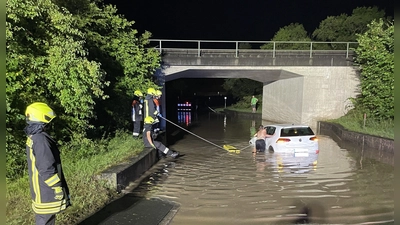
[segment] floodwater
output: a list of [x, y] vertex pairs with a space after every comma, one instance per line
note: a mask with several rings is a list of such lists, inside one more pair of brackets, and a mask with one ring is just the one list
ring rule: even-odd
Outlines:
[[[248, 144], [251, 130], [261, 124], [265, 125], [269, 122], [237, 117], [233, 118], [219, 114], [209, 114], [192, 119], [187, 117], [183, 126], [194, 134], [187, 133], [170, 147], [185, 155], [171, 162], [166, 161], [138, 187], [132, 191], [134, 195], [149, 198], [158, 198], [177, 203], [179, 208], [170, 224], [175, 225], [199, 225], [210, 224], [227, 225], [238, 224], [242, 225], [311, 223], [316, 224], [394, 224], [394, 166], [373, 158], [368, 158], [364, 150], [351, 145], [347, 148], [340, 147], [330, 136], [318, 135], [320, 152], [317, 166], [306, 170], [281, 169], [275, 166], [273, 154], [269, 153], [253, 155]], [[239, 149], [243, 149], [239, 154], [230, 153], [221, 147], [226, 144], [232, 145]]]

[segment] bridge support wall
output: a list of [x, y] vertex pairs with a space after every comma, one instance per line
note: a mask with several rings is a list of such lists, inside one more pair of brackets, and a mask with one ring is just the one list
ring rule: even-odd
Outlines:
[[286, 122], [307, 124], [315, 128], [319, 120], [333, 119], [341, 117], [348, 111], [351, 104], [349, 98], [354, 97], [359, 93], [358, 88], [360, 82], [356, 70], [351, 67], [286, 67], [280, 69], [297, 74], [299, 77], [284, 79], [280, 79], [264, 85], [263, 90], [263, 101], [262, 116], [263, 120], [268, 120], [278, 122], [287, 123]]

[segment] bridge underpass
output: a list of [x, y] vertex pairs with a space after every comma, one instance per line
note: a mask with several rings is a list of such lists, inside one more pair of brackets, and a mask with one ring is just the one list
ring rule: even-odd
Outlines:
[[[258, 81], [263, 84], [262, 119], [279, 122], [303, 123], [315, 128], [318, 120], [323, 120], [337, 118], [343, 116], [351, 106], [350, 98], [355, 97], [359, 92], [359, 77], [357, 68], [352, 66], [351, 60], [353, 53], [347, 50], [310, 52], [311, 51], [277, 51], [273, 54], [269, 51], [256, 50], [257, 54], [246, 52], [240, 56], [238, 48], [234, 51], [222, 49], [212, 50], [205, 50], [197, 49], [195, 55], [193, 49], [162, 49], [163, 69], [155, 74], [160, 84], [168, 86], [168, 82], [180, 78], [246, 78]], [[165, 98], [163, 98], [162, 106], [166, 105]]]
[[[321, 67], [301, 67], [279, 68], [264, 67], [234, 68], [230, 67], [218, 68], [210, 68], [206, 66], [200, 68], [196, 67], [174, 66], [164, 70], [165, 80], [165, 85], [168, 86], [168, 81], [183, 78], [246, 78], [255, 80], [263, 83], [262, 118], [265, 120], [280, 122], [302, 123], [307, 124], [315, 128], [318, 120], [323, 120], [337, 118], [342, 116], [349, 110], [350, 102], [349, 98], [354, 97], [358, 94], [358, 88], [359, 80], [355, 70], [350, 67], [333, 67], [329, 68]], [[164, 97], [162, 105], [167, 105]]]

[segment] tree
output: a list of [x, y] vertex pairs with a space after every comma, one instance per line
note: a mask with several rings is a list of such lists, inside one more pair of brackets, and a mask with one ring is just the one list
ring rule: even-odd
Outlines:
[[262, 94], [263, 90], [263, 84], [260, 82], [253, 80], [245, 78], [231, 78], [229, 79], [225, 79], [225, 80], [222, 86], [227, 92], [227, 93], [232, 95], [232, 97], [236, 100], [240, 100], [243, 96], [247, 96], [256, 95]]
[[[308, 43], [279, 43], [280, 40], [281, 41], [285, 41], [285, 42], [289, 41], [308, 42], [312, 40], [308, 37], [308, 36], [307, 32], [302, 24], [296, 23], [292, 23], [280, 29], [279, 30], [279, 31], [275, 33], [275, 34], [271, 41], [277, 41], [278, 43], [275, 44], [275, 48], [278, 49], [304, 50], [306, 50], [310, 48]], [[264, 49], [268, 49], [272, 50], [274, 48], [273, 43], [266, 43], [259, 48]]]
[[[385, 17], [385, 12], [382, 10], [380, 10], [376, 7], [358, 7], [353, 10], [352, 15], [342, 14], [338, 16], [329, 16], [324, 20], [320, 22], [319, 26], [312, 34], [312, 38], [317, 41], [332, 42], [355, 42], [357, 38], [357, 34], [363, 33], [368, 29], [367, 26], [370, 22], [376, 19]], [[346, 49], [346, 44], [339, 45], [331, 45], [332, 49]]]
[[[160, 64], [161, 59], [158, 52], [154, 49], [146, 47], [152, 34], [146, 31], [139, 36], [137, 30], [133, 29], [134, 21], [128, 21], [121, 15], [117, 14], [117, 10], [115, 6], [109, 5], [102, 5], [101, 2], [87, 0], [80, 10], [77, 10], [73, 0], [58, 1], [69, 10], [74, 11], [74, 16], [78, 22], [79, 27], [86, 35], [85, 47], [89, 52], [87, 58], [101, 63], [101, 68], [106, 74], [105, 78], [110, 82], [108, 87], [103, 90], [110, 98], [104, 100], [100, 98], [96, 103], [96, 117], [91, 121], [97, 128], [97, 133], [111, 132], [117, 127], [125, 127], [129, 125], [130, 119], [131, 99], [135, 90], [140, 90], [144, 92], [151, 86], [155, 87], [153, 80], [153, 75]], [[100, 126], [105, 130], [99, 130]]]
[[239, 44], [238, 48], [241, 49], [252, 49], [252, 47], [250, 43], [246, 42], [243, 42], [239, 43]]
[[56, 125], [53, 136], [61, 142], [75, 141], [79, 145], [87, 140], [89, 130], [99, 130], [104, 125], [110, 124], [107, 118], [113, 118], [113, 124], [129, 121], [129, 98], [135, 89], [142, 89], [151, 85], [155, 85], [152, 81], [152, 74], [159, 65], [160, 57], [155, 50], [145, 48], [151, 34], [147, 32], [138, 37], [137, 31], [132, 28], [133, 22], [128, 21], [116, 13], [116, 8], [110, 5], [102, 6], [100, 1], [94, 0], [79, 1], [73, 0], [59, 1], [45, 0], [41, 1], [27, 0], [15, 0], [6, 2], [6, 138], [7, 178], [14, 177], [24, 171], [26, 161], [22, 149], [26, 138], [23, 132], [25, 121], [24, 111], [26, 106], [35, 101], [43, 101], [49, 104], [57, 114], [57, 119], [51, 122]]
[[394, 119], [394, 21], [390, 22], [384, 22], [382, 18], [372, 22], [367, 26], [367, 31], [359, 35], [357, 39], [359, 43], [359, 47], [355, 50], [357, 55], [356, 62], [360, 64], [361, 80], [361, 94], [355, 100], [356, 104], [356, 108], [367, 110], [371, 117], [378, 119]]
[[[25, 160], [21, 161], [25, 153], [20, 150], [25, 138], [22, 130], [25, 125], [24, 112], [26, 106], [35, 101], [45, 101], [57, 111], [59, 119], [53, 122], [63, 121], [63, 128], [56, 131], [61, 140], [65, 139], [63, 133], [67, 133], [69, 126], [74, 127], [75, 133], [83, 132], [88, 125], [88, 119], [93, 115], [94, 99], [107, 97], [102, 90], [105, 84], [104, 74], [100, 69], [99, 63], [89, 60], [85, 57], [87, 53], [83, 46], [84, 42], [84, 35], [75, 25], [75, 21], [71, 14], [49, 1], [15, 0], [17, 1], [7, 1], [6, 34], [6, 135], [6, 148], [7, 166], [14, 171], [24, 166]], [[6, 176], [16, 175], [11, 173]]]

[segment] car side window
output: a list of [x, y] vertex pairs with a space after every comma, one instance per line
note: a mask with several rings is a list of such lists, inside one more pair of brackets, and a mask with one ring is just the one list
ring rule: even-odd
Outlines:
[[268, 126], [266, 128], [265, 126], [266, 132], [268, 135], [273, 135], [275, 133], [276, 127]]

